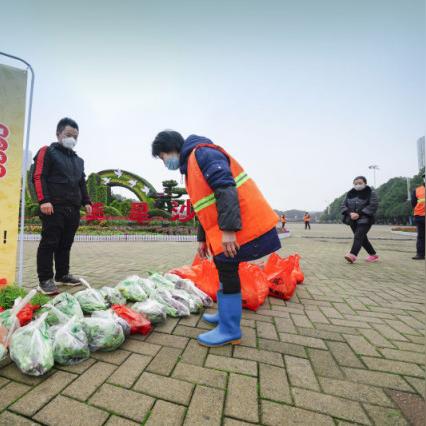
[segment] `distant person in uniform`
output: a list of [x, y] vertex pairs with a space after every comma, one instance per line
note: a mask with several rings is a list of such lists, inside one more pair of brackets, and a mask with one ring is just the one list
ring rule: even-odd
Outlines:
[[366, 250], [369, 256], [365, 260], [369, 262], [376, 262], [379, 258], [368, 238], [367, 235], [374, 222], [376, 213], [378, 206], [378, 199], [376, 193], [371, 187], [367, 185], [367, 179], [363, 176], [357, 176], [353, 182], [353, 188], [347, 194], [342, 204], [341, 209], [343, 223], [349, 225], [354, 235], [353, 244], [350, 252], [345, 255], [345, 259], [350, 263], [354, 263], [362, 247]]
[[[34, 159], [33, 181], [40, 208], [40, 217], [42, 224], [41, 239], [37, 254], [37, 270], [39, 281], [38, 291], [51, 296], [59, 293], [56, 283], [72, 286], [81, 285], [80, 278], [70, 274], [70, 253], [76, 232], [80, 223], [80, 208], [84, 206], [87, 213], [91, 214], [92, 208], [86, 185], [84, 169], [84, 161], [78, 156], [74, 150], [79, 134], [79, 128], [76, 122], [69, 118], [63, 118], [58, 122], [56, 131], [57, 141], [40, 149]], [[56, 275], [53, 270], [53, 261], [55, 263]]]
[[416, 260], [425, 260], [425, 180], [425, 174], [423, 174], [423, 183], [413, 191], [411, 199], [414, 210], [414, 220], [417, 230], [417, 254], [411, 259]]
[[311, 217], [308, 212], [305, 212], [304, 217], [305, 230], [309, 229], [310, 230], [311, 228], [310, 223]]
[[282, 214], [281, 218], [280, 218], [282, 226], [282, 230], [285, 231], [285, 226], [287, 221], [286, 219], [286, 215], [284, 214]]

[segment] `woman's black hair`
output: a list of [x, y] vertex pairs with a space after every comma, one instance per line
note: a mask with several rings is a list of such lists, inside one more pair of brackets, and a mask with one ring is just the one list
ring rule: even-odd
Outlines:
[[367, 184], [367, 180], [366, 177], [362, 176], [358, 176], [354, 178], [353, 182], [354, 182], [359, 179], [362, 180], [363, 180], [364, 183]]
[[158, 134], [152, 143], [152, 157], [159, 157], [160, 153], [180, 152], [184, 143], [184, 139], [180, 133], [172, 130], [166, 130], [159, 133]]

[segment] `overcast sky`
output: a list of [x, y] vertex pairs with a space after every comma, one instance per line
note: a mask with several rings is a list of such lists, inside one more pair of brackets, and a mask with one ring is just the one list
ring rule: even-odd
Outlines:
[[159, 190], [163, 179], [179, 179], [179, 175], [168, 171], [150, 155], [150, 144], [158, 131], [167, 128], [178, 130], [185, 136], [194, 133], [207, 136], [233, 154], [256, 181], [274, 208], [320, 210], [351, 186], [354, 175], [363, 174], [372, 177], [368, 165], [379, 164], [378, 185], [394, 176], [411, 176], [417, 172], [416, 140], [425, 133], [425, 2], [421, 0], [276, 0], [269, 0], [91, 1], [6, 0], [1, 2], [0, 50], [21, 56], [32, 64], [36, 73], [31, 149], [34, 153], [41, 146], [54, 140], [56, 122], [63, 116], [73, 117], [81, 125], [77, 152], [85, 159], [87, 172], [119, 167], [145, 177]]

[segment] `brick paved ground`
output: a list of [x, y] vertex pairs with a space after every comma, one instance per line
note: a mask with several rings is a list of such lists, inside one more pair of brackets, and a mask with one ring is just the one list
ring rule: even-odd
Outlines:
[[[243, 317], [244, 338], [240, 347], [208, 349], [198, 346], [193, 337], [208, 327], [195, 316], [179, 320], [170, 319], [147, 338], [135, 337], [128, 339], [121, 349], [111, 353], [96, 353], [84, 364], [67, 368], [58, 367], [45, 378], [24, 377], [11, 363], [0, 368], [0, 425], [126, 425], [221, 425], [232, 426], [252, 424], [277, 425], [326, 425], [369, 424], [386, 425], [424, 424], [423, 398], [424, 392], [424, 297], [425, 263], [410, 261], [414, 246], [412, 239], [391, 234], [388, 227], [377, 227], [372, 231], [373, 243], [382, 257], [380, 263], [347, 265], [342, 257], [350, 244], [348, 230], [341, 225], [315, 226], [305, 233], [299, 225], [291, 226], [294, 236], [287, 240], [281, 254], [286, 255], [296, 251], [302, 255], [306, 280], [290, 303], [270, 298], [257, 313], [245, 311]], [[128, 274], [157, 270], [163, 271], [190, 261], [195, 247], [192, 243], [81, 243], [75, 245], [73, 255], [74, 272], [84, 274], [95, 286], [113, 284]], [[36, 244], [27, 243], [25, 277], [28, 287], [34, 284], [34, 259]]]

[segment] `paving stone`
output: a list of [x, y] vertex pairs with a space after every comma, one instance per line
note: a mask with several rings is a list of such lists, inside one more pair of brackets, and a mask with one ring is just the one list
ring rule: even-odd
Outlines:
[[332, 304], [340, 313], [345, 314], [355, 314], [355, 312], [349, 305], [345, 303], [336, 302]]
[[226, 357], [232, 357], [233, 349], [234, 348], [230, 345], [224, 345], [226, 346], [218, 347], [212, 347], [208, 349], [208, 353], [212, 355], [214, 355]]
[[395, 347], [390, 341], [383, 337], [380, 333], [375, 330], [371, 329], [360, 329], [360, 333], [376, 347], [390, 348], [394, 348]]
[[30, 388], [29, 386], [19, 383], [11, 382], [4, 386], [0, 390], [0, 411], [6, 408], [27, 392]]
[[6, 385], [6, 384], [10, 382], [9, 380], [2, 377], [0, 377], [0, 388]]
[[289, 318], [289, 313], [284, 311], [287, 310], [283, 307], [281, 310], [280, 307], [275, 307], [275, 309], [273, 310], [263, 309], [259, 309], [257, 312], [259, 315], [273, 317]]
[[425, 387], [425, 383], [424, 379], [417, 378], [411, 377], [405, 377], [405, 378], [414, 389], [424, 398], [425, 396], [425, 392], [426, 388]]
[[417, 377], [424, 377], [424, 372], [418, 365], [406, 362], [395, 361], [369, 357], [364, 356], [362, 359], [370, 369], [407, 375]]
[[305, 314], [291, 314], [291, 317], [293, 321], [296, 326], [297, 327], [314, 328], [314, 326]]
[[225, 411], [225, 415], [239, 419], [258, 423], [259, 419], [257, 393], [257, 379], [246, 376], [231, 373], [230, 375], [226, 399]]
[[278, 401], [290, 404], [292, 403], [290, 388], [285, 369], [265, 364], [259, 363], [260, 387], [260, 397], [268, 399]]
[[146, 370], [153, 373], [164, 375], [170, 375], [176, 364], [183, 350], [169, 347], [163, 347], [154, 358], [149, 365]]
[[101, 384], [105, 382], [110, 375], [115, 371], [117, 367], [111, 364], [101, 362], [97, 362], [84, 373], [63, 391], [63, 395], [77, 399], [81, 401], [86, 401], [95, 391]]
[[[10, 364], [0, 370], [0, 376], [4, 376], [3, 377], [13, 381], [25, 384], [29, 386], [34, 386], [44, 381], [49, 375], [44, 376], [40, 377], [30, 376], [24, 374], [17, 368], [15, 364]], [[50, 374], [54, 373], [52, 371]]]
[[408, 341], [408, 339], [388, 325], [386, 324], [372, 324], [375, 329], [382, 335], [387, 339], [403, 341]]
[[344, 366], [359, 368], [364, 368], [364, 366], [348, 345], [346, 343], [338, 342], [328, 342], [328, 347], [329, 345], [330, 350], [337, 361], [339, 365]]
[[180, 325], [179, 325], [174, 329], [173, 334], [174, 335], [192, 338], [192, 339], [196, 339], [199, 335], [205, 332], [206, 332], [206, 330], [199, 328], [192, 327]]
[[336, 309], [333, 307], [320, 307], [320, 309], [326, 317], [331, 318], [338, 318], [343, 319], [343, 315]]
[[147, 342], [159, 345], [173, 347], [173, 348], [184, 349], [188, 342], [188, 338], [179, 336], [172, 335], [161, 333], [154, 332], [147, 338]]
[[322, 323], [329, 324], [330, 322], [324, 314], [318, 310], [306, 310], [305, 312], [309, 319], [314, 323]]
[[347, 381], [320, 377], [319, 380], [323, 391], [329, 394], [361, 402], [365, 402], [382, 406], [393, 407], [392, 403], [381, 388], [359, 383], [354, 383]]
[[257, 366], [254, 361], [237, 359], [233, 358], [227, 358], [219, 356], [209, 354], [207, 358], [205, 366], [209, 368], [237, 373], [245, 374], [253, 376], [257, 376]]
[[369, 425], [371, 423], [359, 403], [345, 399], [308, 390], [296, 388], [293, 388], [292, 390], [296, 406], [307, 409], [323, 413], [332, 416], [363, 424]]
[[257, 331], [257, 336], [262, 338], [274, 340], [278, 340], [278, 335], [276, 330], [274, 324], [271, 324], [260, 321], [256, 323]]
[[108, 382], [113, 384], [127, 388], [131, 388], [139, 376], [140, 376], [152, 359], [151, 357], [134, 353], [130, 355], [116, 371], [109, 377]]
[[241, 345], [246, 346], [252, 347], [256, 347], [257, 345], [256, 332], [254, 329], [247, 327], [241, 327], [242, 333]]
[[255, 328], [256, 326], [256, 322], [252, 320], [245, 319], [241, 319], [241, 326], [249, 327], [251, 328]]
[[275, 403], [276, 402], [267, 401], [263, 400], [261, 405], [262, 415], [262, 424], [269, 426], [313, 425], [326, 426], [330, 426], [334, 425], [333, 419], [329, 416], [298, 408]]
[[138, 422], [142, 422], [150, 410], [154, 403], [154, 399], [148, 396], [126, 389], [108, 384], [103, 384], [89, 400], [89, 404], [112, 412]]
[[392, 390], [387, 390], [386, 392], [396, 405], [401, 411], [410, 424], [417, 426], [418, 425], [424, 426], [426, 419], [426, 412], [425, 399], [415, 394]]
[[223, 409], [225, 392], [221, 390], [198, 385], [195, 390], [185, 419], [184, 425], [193, 425], [195, 426], [202, 425], [221, 426], [221, 418]]
[[200, 320], [200, 316], [194, 315], [192, 315], [188, 317], [180, 318], [180, 319], [178, 323], [180, 325], [188, 326], [192, 327], [196, 327], [198, 323]]
[[385, 320], [387, 324], [388, 324], [393, 328], [402, 334], [405, 334], [419, 336], [422, 334], [420, 332], [409, 326], [403, 322], [395, 319], [391, 320]]
[[236, 346], [234, 349], [234, 355], [233, 353], [234, 358], [247, 359], [277, 366], [284, 367], [284, 363], [281, 354], [273, 352], [240, 346]]
[[56, 398], [38, 412], [34, 417], [35, 420], [44, 424], [48, 424], [50, 426], [97, 426], [103, 425], [109, 416], [108, 412], [99, 409], [60, 395], [59, 394]]
[[223, 372], [207, 368], [205, 368], [181, 362], [177, 364], [172, 376], [175, 378], [184, 380], [193, 383], [201, 385], [207, 385], [213, 387], [224, 389], [226, 388], [227, 376], [225, 372]]
[[406, 351], [410, 351], [415, 352], [424, 353], [425, 349], [425, 345], [423, 344], [417, 344], [408, 342], [404, 342], [394, 341], [395, 346], [391, 347], [393, 348], [396, 346], [399, 349]]
[[280, 333], [280, 339], [281, 341], [300, 345], [320, 349], [327, 349], [327, 348], [323, 341], [319, 339], [303, 336], [284, 333]]
[[242, 317], [242, 318], [257, 321], [262, 321], [271, 323], [273, 322], [273, 318], [268, 316], [260, 315], [257, 313], [251, 312], [247, 310], [243, 310]]
[[264, 339], [259, 339], [259, 348], [264, 350], [282, 353], [299, 357], [307, 357], [305, 349], [303, 346], [298, 345], [290, 343], [273, 341]]
[[26, 418], [10, 412], [9, 411], [5, 411], [0, 414], [0, 426], [34, 426], [40, 424]]
[[402, 377], [394, 374], [380, 372], [368, 370], [355, 369], [351, 368], [342, 368], [347, 378], [352, 381], [362, 383], [388, 388], [406, 391], [412, 391], [411, 387], [407, 383]]
[[189, 364], [197, 365], [200, 366], [204, 365], [204, 362], [207, 356], [208, 350], [207, 348], [200, 345], [194, 340], [190, 340], [184, 351], [182, 355], [182, 360]]
[[347, 342], [351, 347], [355, 353], [362, 355], [376, 356], [380, 356], [379, 352], [362, 336], [348, 335], [343, 335]]
[[163, 323], [156, 326], [155, 329], [156, 332], [160, 332], [168, 334], [171, 334], [175, 328], [178, 322], [179, 322], [179, 318], [167, 318], [167, 321]]
[[390, 349], [384, 348], [386, 349], [381, 349], [381, 352], [384, 357], [390, 359], [409, 362], [424, 365], [425, 361], [425, 354], [414, 352], [400, 350], [394, 349]]
[[340, 333], [349, 334], [359, 335], [360, 333], [358, 329], [356, 328], [350, 327], [346, 327], [328, 324], [316, 323], [316, 328], [320, 330], [325, 331], [336, 333]]
[[338, 365], [330, 353], [331, 352], [311, 348], [307, 348], [308, 352], [313, 368], [317, 375], [327, 377], [339, 379], [344, 377], [344, 376]]
[[90, 358], [80, 363], [69, 366], [64, 366], [56, 365], [55, 368], [71, 373], [76, 374], [81, 374], [89, 368], [96, 362], [94, 358]]
[[164, 399], [168, 401], [184, 405], [188, 405], [190, 401], [194, 385], [184, 381], [176, 379], [145, 372], [144, 372], [137, 382], [134, 387], [135, 390], [154, 397]]
[[136, 425], [140, 424], [124, 418], [114, 415], [112, 415], [108, 420], [105, 426], [138, 426]]
[[131, 339], [127, 339], [123, 345], [122, 344], [121, 348], [126, 350], [132, 352], [138, 353], [143, 355], [154, 356], [161, 348], [161, 346], [159, 345], [149, 343], [135, 340]]
[[121, 365], [129, 356], [130, 352], [118, 349], [117, 350], [110, 352], [95, 352], [91, 354], [92, 357], [97, 360], [117, 365]]
[[365, 408], [369, 416], [373, 421], [377, 425], [384, 425], [401, 426], [408, 425], [407, 421], [403, 417], [402, 413], [396, 409], [382, 407], [370, 405], [368, 404], [364, 404], [364, 408]]
[[298, 333], [296, 328], [291, 320], [292, 319], [285, 318], [281, 318], [275, 317], [277, 318], [274, 318], [275, 327], [278, 332], [284, 332], [296, 334]]
[[297, 386], [319, 391], [320, 390], [319, 385], [314, 372], [311, 365], [310, 361], [302, 358], [293, 357], [285, 355], [285, 361], [290, 382], [293, 386]]
[[343, 337], [339, 334], [334, 332], [327, 331], [310, 328], [305, 328], [299, 327], [298, 330], [298, 334], [304, 335], [306, 336], [313, 337], [326, 340], [337, 341], [344, 342], [345, 341]]
[[225, 418], [224, 421], [224, 426], [249, 426], [253, 425], [253, 423], [249, 423], [242, 421], [230, 418]]
[[161, 400], [157, 400], [153, 409], [145, 425], [148, 426], [182, 426], [185, 414], [185, 407], [175, 404]]
[[30, 417], [34, 415], [37, 411], [45, 405], [66, 387], [70, 383], [78, 376], [73, 374], [61, 371], [57, 371], [43, 382], [34, 388], [10, 407], [11, 410], [20, 414]]

